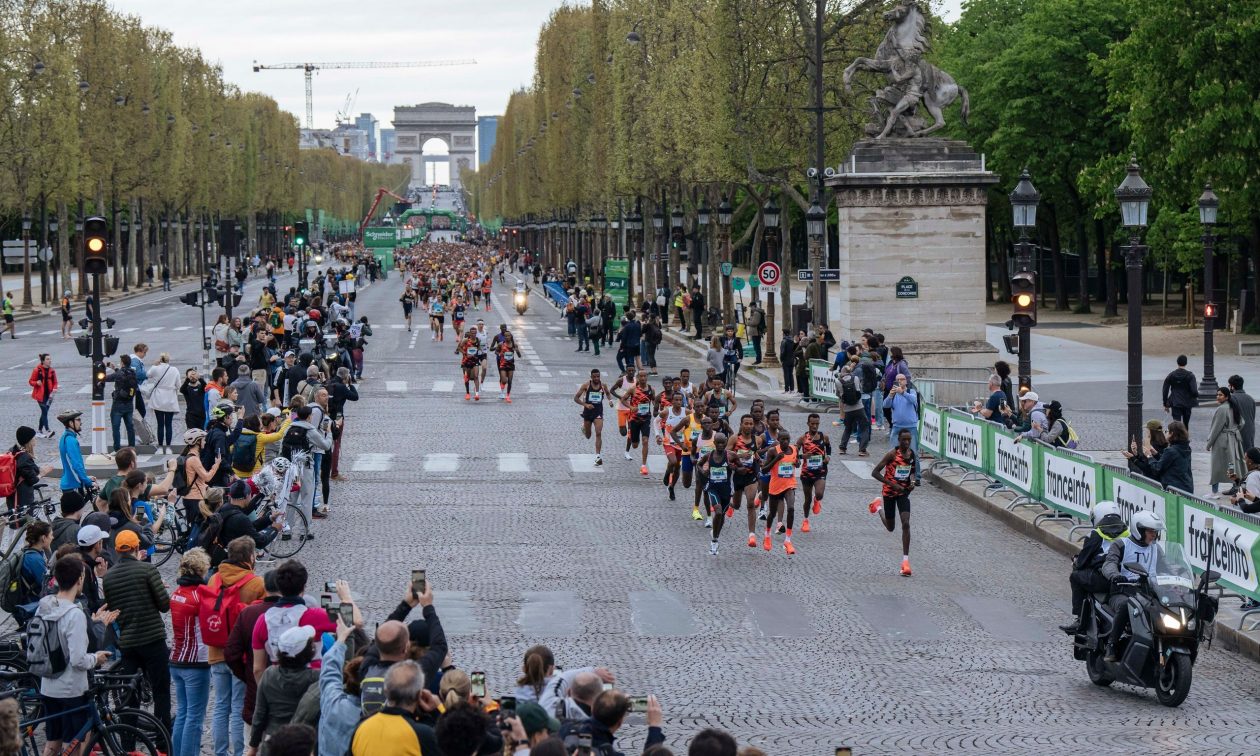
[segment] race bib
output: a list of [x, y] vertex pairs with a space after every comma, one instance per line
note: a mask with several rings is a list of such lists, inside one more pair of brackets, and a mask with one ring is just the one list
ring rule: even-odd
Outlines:
[[751, 450], [744, 449], [738, 451], [737, 455], [741, 462], [746, 465], [750, 464], [752, 461], [753, 454]]
[[791, 463], [780, 463], [777, 467], [777, 473], [780, 478], [794, 477], [795, 469], [795, 465]]
[[701, 431], [699, 430], [692, 430], [689, 435], [690, 440], [694, 443], [700, 435]]
[[467, 356], [474, 357], [478, 354], [477, 348], [471, 346], [466, 352]]
[[711, 481], [720, 483], [728, 480], [728, 470], [724, 465], [723, 467], [711, 467], [709, 476]]
[[819, 455], [810, 455], [806, 460], [807, 468], [813, 470], [821, 469], [823, 462], [823, 456]]
[[912, 469], [912, 467], [908, 465], [897, 465], [894, 470], [894, 479], [900, 481], [907, 480], [910, 476]]
[[595, 404], [600, 404], [602, 401], [602, 392], [596, 391], [589, 391], [588, 394], [588, 403]]
[[637, 414], [640, 416], [648, 416], [651, 412], [651, 403], [642, 403], [637, 406]]
[[514, 353], [509, 351], [503, 353], [503, 360], [506, 362], [514, 362]]

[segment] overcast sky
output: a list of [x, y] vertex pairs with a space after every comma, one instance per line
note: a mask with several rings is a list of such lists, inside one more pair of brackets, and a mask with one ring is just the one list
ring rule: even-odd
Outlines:
[[[353, 113], [372, 112], [388, 128], [394, 106], [433, 101], [475, 106], [479, 115], [501, 114], [511, 92], [530, 83], [538, 30], [559, 2], [552, 0], [409, 0], [399, 3], [332, 0], [112, 0], [116, 10], [140, 16], [146, 24], [170, 29], [177, 44], [199, 48], [208, 59], [222, 64], [225, 78], [244, 90], [265, 92], [283, 107], [304, 120], [303, 73], [299, 70], [252, 72], [252, 62], [269, 63], [348, 61], [414, 61], [448, 59], [476, 59], [477, 65], [409, 69], [325, 70], [314, 77], [314, 114], [316, 127], [331, 128], [348, 95], [354, 97]], [[962, 0], [943, 0], [946, 18], [955, 18]]]

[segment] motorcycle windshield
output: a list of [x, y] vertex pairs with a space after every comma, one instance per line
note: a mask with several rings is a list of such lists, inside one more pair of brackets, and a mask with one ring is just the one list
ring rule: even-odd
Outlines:
[[1154, 573], [1148, 576], [1148, 583], [1162, 606], [1173, 606], [1182, 605], [1192, 608], [1195, 604], [1193, 596], [1195, 588], [1195, 578], [1193, 570], [1181, 544], [1173, 543], [1164, 543]]

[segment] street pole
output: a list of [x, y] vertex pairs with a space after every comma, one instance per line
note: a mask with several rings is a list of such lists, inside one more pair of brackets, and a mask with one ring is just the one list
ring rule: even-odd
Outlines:
[[91, 273], [92, 296], [94, 304], [91, 324], [92, 398], [92, 423], [91, 454], [99, 459], [106, 453], [106, 421], [104, 395], [104, 382], [96, 378], [105, 374], [103, 335], [102, 329], [100, 283], [101, 273]]
[[1218, 386], [1214, 373], [1214, 329], [1218, 304], [1214, 302], [1214, 237], [1212, 229], [1216, 222], [1219, 200], [1208, 183], [1198, 201], [1201, 223], [1203, 227], [1204, 267], [1204, 345], [1203, 374], [1198, 391], [1199, 404], [1214, 404]]
[[1145, 249], [1136, 231], [1125, 249], [1125, 263], [1128, 286], [1128, 342], [1127, 431], [1130, 442], [1140, 438], [1143, 426], [1142, 412], [1143, 407], [1142, 360], [1142, 272]]
[[22, 234], [24, 255], [23, 270], [23, 298], [22, 307], [24, 311], [32, 311], [33, 307], [29, 242], [31, 222], [29, 215], [24, 214], [22, 220]]
[[[1027, 325], [1020, 325], [1018, 329], [1018, 386], [1031, 390], [1031, 328]], [[1017, 245], [1017, 272], [1031, 272], [1031, 245], [1028, 235], [1027, 228], [1020, 228], [1020, 240]]]
[[[826, 0], [815, 0], [814, 34], [814, 76], [813, 87], [815, 126], [815, 176], [813, 204], [824, 207], [824, 135], [823, 32]], [[811, 235], [811, 265], [813, 274], [812, 297], [812, 319], [814, 324], [825, 324], [827, 315], [826, 288], [822, 281], [822, 249], [826, 239], [826, 215], [823, 220], [823, 235], [818, 241], [816, 249]], [[767, 334], [772, 344], [776, 339], [774, 334]]]

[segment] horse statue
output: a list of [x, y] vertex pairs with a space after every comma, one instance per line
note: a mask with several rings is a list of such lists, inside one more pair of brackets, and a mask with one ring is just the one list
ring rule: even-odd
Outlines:
[[[880, 139], [891, 136], [922, 137], [946, 126], [943, 110], [961, 97], [961, 118], [965, 125], [969, 114], [969, 95], [949, 74], [922, 59], [930, 48], [928, 20], [916, 0], [904, 0], [882, 15], [891, 26], [876, 51], [874, 58], [858, 57], [844, 71], [843, 79], [846, 90], [852, 91], [852, 77], [858, 70], [885, 74], [888, 85], [876, 91], [871, 100], [874, 121], [866, 125], [868, 134]], [[917, 107], [921, 102], [935, 122], [925, 127], [923, 118], [917, 115]]]

